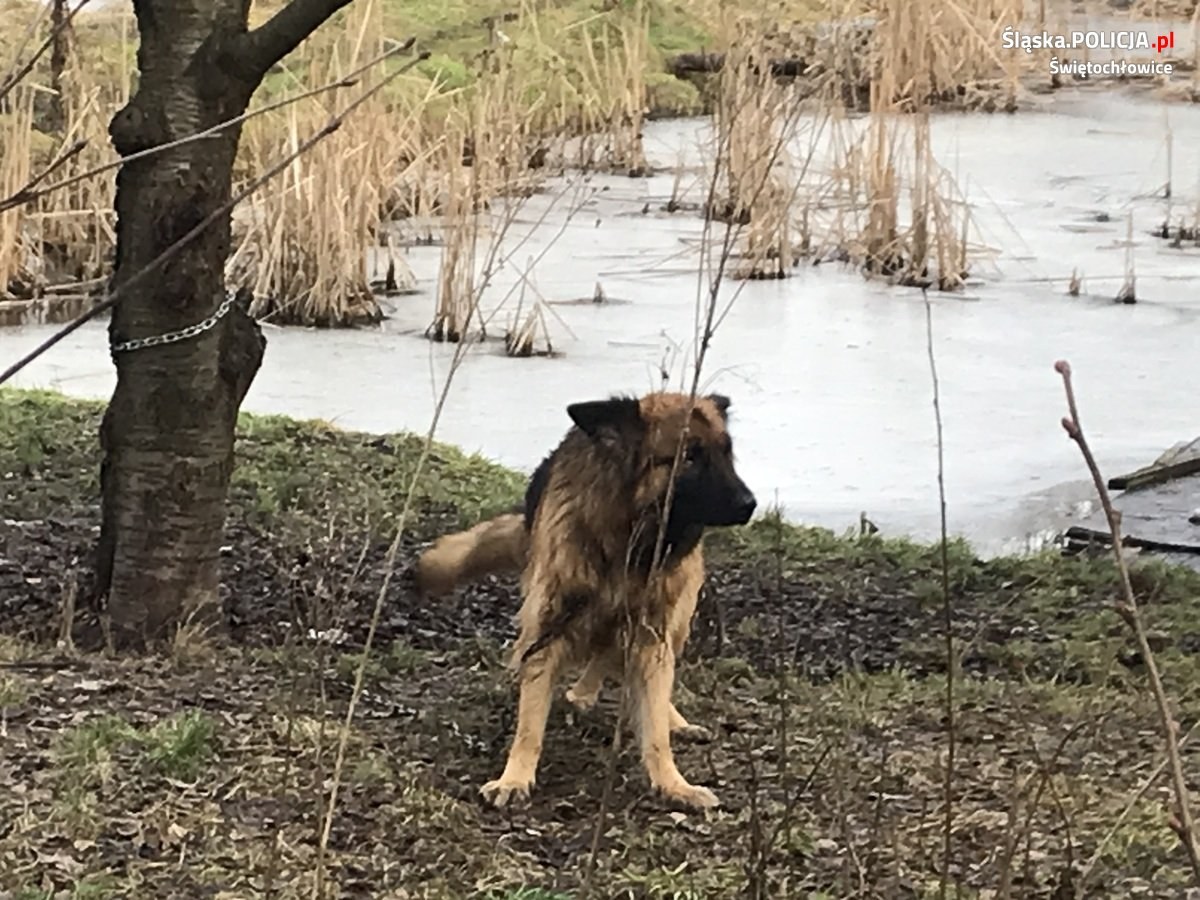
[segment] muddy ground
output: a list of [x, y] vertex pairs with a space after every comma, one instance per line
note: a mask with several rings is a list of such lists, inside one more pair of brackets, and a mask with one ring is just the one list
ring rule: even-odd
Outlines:
[[[327, 845], [320, 849], [324, 811], [359, 654], [387, 569], [388, 544], [419, 446], [414, 438], [354, 435], [280, 419], [244, 419], [223, 561], [229, 638], [214, 642], [185, 638], [165, 657], [115, 661], [96, 651], [95, 613], [84, 602], [98, 517], [96, 482], [98, 405], [0, 391], [0, 890], [0, 897], [308, 897], [322, 868], [330, 897], [673, 897], [935, 897], [943, 852], [946, 671], [937, 548], [795, 528], [773, 519], [710, 539], [711, 574], [676, 696], [682, 712], [714, 733], [712, 741], [675, 747], [684, 774], [716, 791], [724, 808], [707, 816], [676, 811], [649, 793], [634, 752], [623, 748], [610, 767], [615, 688], [587, 715], [560, 703], [552, 714], [537, 788], [528, 808], [500, 813], [481, 804], [477, 788], [500, 772], [513, 722], [514, 696], [503, 662], [518, 593], [510, 580], [492, 580], [443, 602], [420, 602], [407, 585], [405, 570], [421, 541], [504, 507], [521, 493], [521, 477], [443, 447], [434, 454], [387, 591], [344, 759]], [[1107, 560], [1038, 558], [982, 562], [958, 543], [949, 548], [953, 622], [965, 676], [956, 680], [957, 739], [950, 874], [965, 896], [1060, 897], [1181, 897], [1188, 869], [1163, 815], [1169, 788], [1161, 774], [1142, 789], [1162, 761], [1156, 719], [1133, 644], [1109, 608], [1117, 581]], [[1199, 575], [1146, 562], [1135, 573], [1184, 733], [1198, 720]], [[77, 596], [71, 647], [58, 646], [65, 599]]]

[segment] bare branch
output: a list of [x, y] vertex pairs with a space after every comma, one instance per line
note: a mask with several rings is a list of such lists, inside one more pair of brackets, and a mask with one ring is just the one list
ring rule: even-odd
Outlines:
[[932, 310], [927, 291], [923, 288], [922, 293], [926, 316], [927, 353], [930, 367], [937, 442], [937, 476], [940, 518], [940, 557], [943, 624], [947, 670], [946, 674], [945, 703], [947, 722], [947, 752], [944, 782], [943, 858], [939, 880], [939, 897], [945, 900], [948, 894], [953, 842], [954, 796], [953, 791], [955, 770], [957, 735], [955, 699], [955, 677], [959, 662], [954, 652], [953, 609], [949, 580], [947, 512], [946, 506], [943, 425], [941, 413], [939, 382], [934, 347]]
[[292, 0], [287, 5], [261, 26], [240, 38], [232, 56], [241, 58], [243, 66], [249, 65], [259, 79], [274, 65], [284, 58], [331, 16], [349, 4], [352, 0]]
[[52, 28], [51, 32], [31, 58], [21, 66], [13, 68], [0, 86], [0, 99], [4, 98], [23, 78], [31, 72], [39, 60], [61, 34], [68, 29], [77, 13], [87, 4], [90, 0], [82, 0], [60, 21]]
[[1200, 854], [1187, 784], [1179, 750], [1178, 723], [1174, 717], [1144, 625], [1131, 581], [1122, 543], [1119, 513], [1114, 507], [1094, 456], [1084, 435], [1078, 412], [1071, 376], [1071, 367], [1067, 361], [1059, 360], [1054, 367], [1063, 380], [1069, 415], [1062, 418], [1062, 427], [1079, 448], [1092, 479], [1103, 508], [1111, 534], [1111, 544], [1119, 573], [1124, 602], [1117, 605], [1116, 610], [1132, 630], [1146, 669], [1162, 726], [1177, 808], [1169, 818], [1169, 825], [1179, 838], [1190, 864], [1194, 884], [1200, 887]]

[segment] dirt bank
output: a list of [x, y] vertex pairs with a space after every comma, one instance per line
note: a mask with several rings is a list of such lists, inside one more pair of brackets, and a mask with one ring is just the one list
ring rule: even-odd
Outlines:
[[[0, 683], [0, 888], [21, 897], [214, 896], [308, 896], [318, 854], [321, 784], [327, 787], [360, 644], [386, 572], [386, 546], [420, 444], [414, 437], [357, 435], [281, 419], [244, 419], [224, 558], [228, 644], [182, 644], [173, 658], [116, 662], [88, 652], [68, 656], [51, 650], [63, 597], [86, 585], [96, 522], [96, 405], [0, 391]], [[598, 843], [592, 897], [744, 897], [757, 879], [778, 897], [927, 897], [939, 872], [945, 689], [937, 556], [933, 547], [789, 527], [771, 516], [711, 542], [712, 571], [679, 689], [680, 709], [715, 732], [712, 743], [679, 746], [681, 769], [719, 793], [726, 810], [709, 818], [678, 814], [648, 795], [634, 753], [621, 754]], [[403, 573], [419, 541], [505, 506], [520, 494], [522, 479], [483, 460], [440, 448], [418, 490], [418, 512], [389, 590], [349, 744], [327, 853], [333, 897], [583, 897], [615, 714], [610, 700], [586, 716], [555, 709], [533, 804], [511, 815], [482, 807], [476, 789], [501, 768], [514, 710], [502, 657], [518, 597], [511, 581], [488, 582], [442, 604], [416, 602]], [[1130, 643], [1107, 605], [1116, 584], [1108, 562], [1039, 557], [981, 562], [957, 544], [950, 549], [954, 618], [968, 677], [958, 683], [959, 733], [952, 872], [969, 897], [1008, 878], [1029, 896], [1069, 896], [1100, 847], [1088, 897], [1177, 896], [1185, 867], [1161, 813], [1165, 782], [1132, 796], [1160, 759], [1154, 717]], [[1198, 575], [1146, 564], [1136, 574], [1185, 731], [1197, 720]], [[85, 649], [92, 632], [89, 611], [79, 610], [73, 634]], [[308, 628], [347, 635], [336, 647], [306, 638]]]

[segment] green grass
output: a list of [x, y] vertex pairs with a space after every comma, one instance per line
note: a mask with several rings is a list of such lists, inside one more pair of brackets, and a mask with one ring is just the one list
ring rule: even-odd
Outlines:
[[[344, 432], [320, 422], [300, 422], [282, 417], [242, 415], [238, 421], [238, 464], [231, 482], [231, 502], [246, 509], [249, 521], [268, 527], [283, 519], [311, 521], [323, 517], [331, 506], [385, 530], [395, 525], [423, 446], [423, 438], [412, 433], [382, 437]], [[51, 392], [0, 389], [0, 500], [9, 517], [36, 519], [69, 509], [93, 507], [98, 500], [98, 430], [104, 404], [97, 401], [76, 401]], [[477, 456], [440, 443], [431, 452], [415, 498], [417, 516], [467, 524], [522, 500], [525, 476]], [[42, 478], [41, 471], [52, 468], [60, 476], [53, 479]]]
[[106, 714], [84, 723], [64, 733], [59, 743], [57, 758], [62, 771], [75, 772], [80, 783], [106, 782], [123, 749], [130, 753], [132, 759], [145, 761], [156, 771], [168, 777], [183, 780], [194, 778], [213, 753], [216, 729], [214, 721], [203, 712], [193, 710], [161, 719], [148, 728], [140, 729], [118, 716]]
[[86, 876], [66, 891], [45, 890], [38, 888], [22, 888], [17, 890], [13, 896], [13, 900], [106, 900], [121, 896], [121, 891], [116, 879], [107, 875]]
[[212, 755], [216, 728], [213, 720], [202, 712], [194, 710], [158, 722], [146, 733], [142, 742], [146, 758], [162, 773], [178, 780], [193, 779]]

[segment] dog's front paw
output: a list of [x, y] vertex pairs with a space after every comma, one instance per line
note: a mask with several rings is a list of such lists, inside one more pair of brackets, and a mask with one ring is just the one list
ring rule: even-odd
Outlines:
[[508, 779], [502, 777], [482, 785], [480, 791], [484, 798], [495, 807], [500, 808], [528, 801], [533, 782]]
[[705, 810], [717, 808], [721, 804], [715, 794], [707, 788], [682, 781], [676, 784], [655, 786], [657, 790], [666, 798], [687, 807], [697, 810]]

